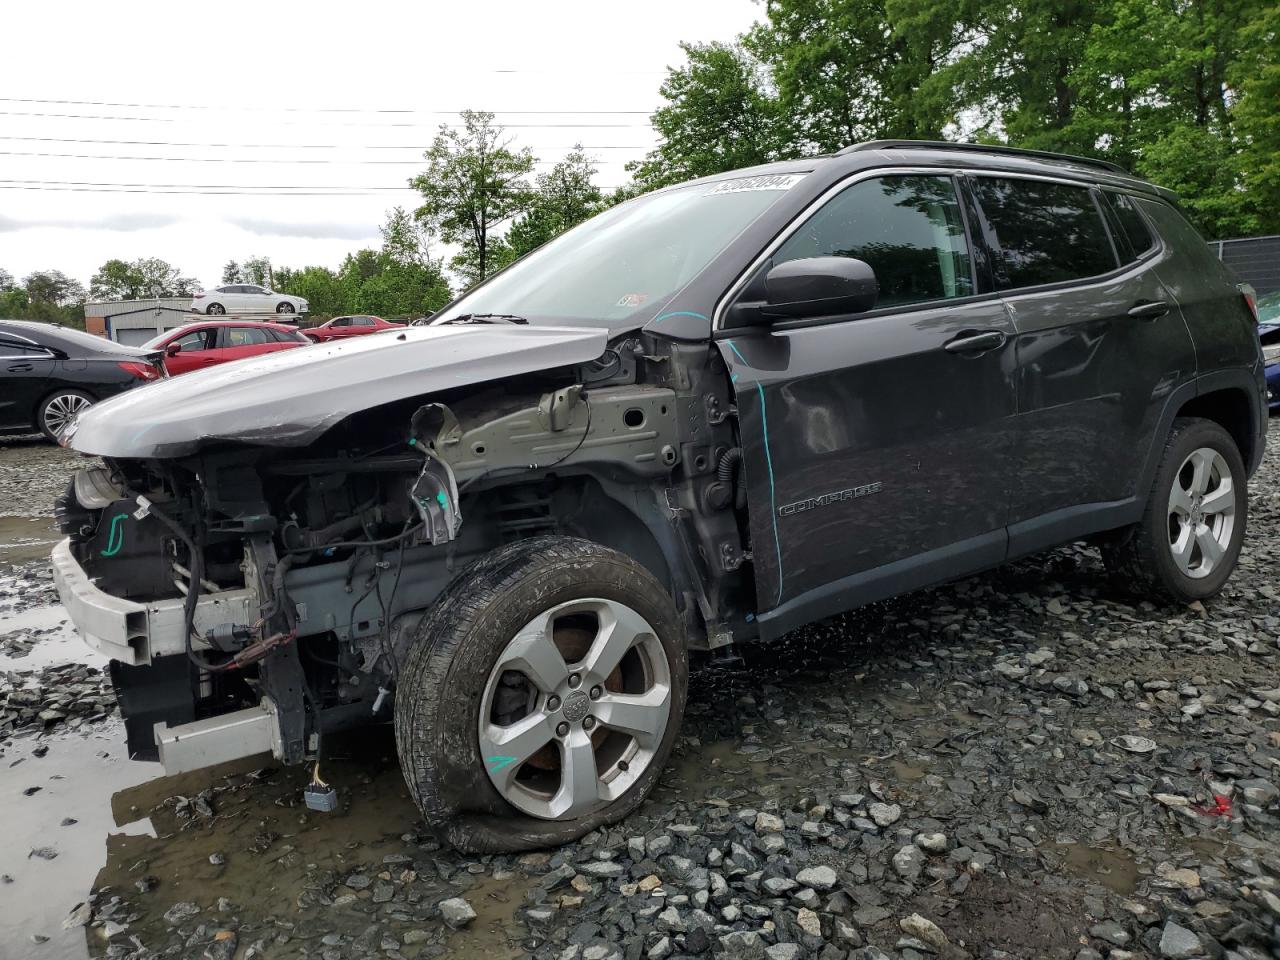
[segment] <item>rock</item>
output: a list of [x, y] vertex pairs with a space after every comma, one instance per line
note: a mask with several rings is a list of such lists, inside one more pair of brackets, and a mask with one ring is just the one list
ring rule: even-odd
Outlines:
[[214, 852], [209, 855], [208, 859], [210, 864], [216, 866], [220, 866], [225, 865], [227, 861], [225, 854], [218, 852]]
[[213, 940], [205, 949], [201, 956], [203, 960], [233, 960], [236, 954], [238, 945], [238, 934], [232, 930], [220, 930], [215, 933]]
[[765, 948], [759, 934], [752, 931], [736, 931], [720, 936], [719, 940], [721, 949], [721, 956], [732, 958], [736, 960], [765, 960]]
[[944, 948], [949, 942], [947, 936], [936, 924], [919, 914], [912, 914], [900, 921], [900, 929], [909, 936], [925, 942], [938, 949]]
[[457, 897], [440, 902], [438, 906], [442, 918], [447, 925], [454, 929], [458, 929], [470, 923], [477, 915], [467, 900], [461, 897]]
[[793, 943], [777, 943], [767, 948], [765, 953], [768, 960], [799, 960], [804, 954], [804, 950], [799, 944]]
[[1245, 802], [1261, 806], [1267, 806], [1280, 796], [1280, 791], [1270, 781], [1260, 779], [1241, 780], [1237, 782], [1236, 786]]
[[901, 807], [897, 804], [873, 803], [869, 809], [869, 814], [872, 820], [877, 826], [882, 828], [890, 826], [900, 818], [902, 813]]
[[784, 828], [783, 820], [775, 815], [765, 812], [761, 812], [757, 814], [754, 823], [754, 829], [757, 834], [774, 834], [781, 833]]
[[944, 833], [921, 833], [916, 835], [914, 841], [916, 846], [929, 853], [939, 854], [945, 853], [948, 847], [948, 839]]
[[1124, 947], [1132, 940], [1131, 936], [1123, 926], [1113, 921], [1106, 921], [1089, 927], [1089, 935], [1120, 947]]
[[1135, 735], [1121, 735], [1113, 738], [1108, 742], [1128, 752], [1139, 754], [1148, 754], [1156, 751], [1157, 743], [1149, 738]]
[[838, 881], [836, 871], [829, 866], [821, 865], [803, 869], [797, 873], [796, 878], [799, 883], [819, 891], [825, 892], [834, 889]]
[[594, 861], [577, 867], [580, 872], [587, 875], [600, 878], [614, 878], [622, 876], [624, 869], [621, 864], [611, 861]]
[[172, 926], [176, 926], [200, 913], [200, 908], [194, 902], [182, 901], [173, 905], [163, 914], [164, 920]]
[[63, 929], [73, 929], [74, 927], [86, 925], [90, 920], [92, 916], [92, 909], [89, 904], [85, 902], [80, 902], [70, 910], [62, 925]]
[[1172, 921], [1168, 921], [1163, 929], [1159, 942], [1160, 955], [1167, 960], [1189, 960], [1202, 954], [1202, 947], [1200, 939], [1191, 931]]
[[901, 848], [892, 858], [892, 864], [896, 873], [905, 880], [914, 881], [919, 878], [925, 863], [925, 854], [912, 843]]
[[664, 960], [672, 954], [672, 945], [669, 937], [663, 936], [648, 950], [646, 956], [651, 960]]
[[817, 913], [807, 908], [803, 908], [798, 911], [797, 915], [796, 922], [799, 927], [806, 935], [820, 938], [822, 935], [821, 923]]

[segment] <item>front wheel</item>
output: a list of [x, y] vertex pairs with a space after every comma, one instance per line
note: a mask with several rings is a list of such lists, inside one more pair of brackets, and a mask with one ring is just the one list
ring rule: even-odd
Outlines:
[[1170, 599], [1186, 602], [1211, 598], [1221, 590], [1236, 566], [1245, 531], [1247, 516], [1246, 476], [1242, 457], [1231, 435], [1217, 423], [1202, 419], [1176, 419], [1156, 475], [1142, 520], [1103, 548], [1104, 559], [1110, 569], [1127, 582]]
[[427, 822], [450, 844], [469, 853], [511, 852], [567, 843], [631, 813], [655, 786], [680, 728], [687, 689], [688, 659], [680, 619], [668, 594], [651, 573], [627, 556], [585, 540], [555, 536], [520, 541], [492, 552], [457, 578], [420, 625], [398, 680], [395, 711], [397, 744], [405, 779]]
[[277, 314], [292, 314], [296, 312], [294, 305], [289, 302], [282, 302], [277, 305], [276, 310]]

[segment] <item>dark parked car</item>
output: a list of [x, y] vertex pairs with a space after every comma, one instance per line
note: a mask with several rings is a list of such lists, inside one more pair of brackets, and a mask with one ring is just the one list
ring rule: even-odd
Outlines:
[[56, 440], [58, 432], [89, 405], [146, 382], [159, 379], [164, 373], [157, 352], [123, 346], [98, 336], [51, 324], [0, 319], [0, 432], [42, 431], [49, 439]]
[[1280, 413], [1280, 290], [1258, 300], [1257, 307], [1259, 326], [1259, 335], [1263, 350], [1269, 409], [1272, 413]]
[[61, 501], [66, 540], [53, 553], [59, 593], [88, 643], [110, 656], [133, 754], [160, 757], [172, 772], [269, 750], [288, 763], [313, 759], [332, 730], [393, 717], [406, 783], [428, 822], [454, 845], [479, 852], [536, 848], [578, 837], [632, 812], [658, 779], [684, 715], [690, 652], [771, 639], [817, 619], [1078, 539], [1096, 542], [1122, 588], [1179, 603], [1213, 598], [1232, 574], [1246, 528], [1247, 481], [1264, 453], [1263, 362], [1251, 305], [1167, 192], [1106, 163], [1009, 149], [878, 141], [825, 156], [733, 172], [647, 194], [599, 214], [482, 283], [422, 326], [294, 353], [286, 370], [265, 357], [158, 386], [86, 412], [69, 444], [108, 463], [79, 477]]
[[161, 334], [144, 344], [144, 348], [162, 351], [166, 370], [172, 376], [249, 357], [308, 345], [311, 341], [294, 328], [282, 324], [225, 320], [189, 323]]

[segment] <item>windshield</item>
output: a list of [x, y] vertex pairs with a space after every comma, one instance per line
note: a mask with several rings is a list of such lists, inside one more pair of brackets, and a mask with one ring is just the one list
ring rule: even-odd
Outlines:
[[1257, 300], [1256, 305], [1259, 323], [1280, 323], [1280, 290]]
[[668, 301], [765, 210], [800, 180], [803, 174], [779, 174], [691, 185], [644, 196], [613, 208], [563, 234], [474, 290], [431, 320], [435, 324], [468, 314], [514, 314], [536, 323], [586, 323], [616, 325], [626, 322], [644, 322], [658, 314]]
[[138, 349], [141, 350], [154, 350], [161, 349], [167, 339], [175, 332], [171, 329], [163, 332], [143, 343]]

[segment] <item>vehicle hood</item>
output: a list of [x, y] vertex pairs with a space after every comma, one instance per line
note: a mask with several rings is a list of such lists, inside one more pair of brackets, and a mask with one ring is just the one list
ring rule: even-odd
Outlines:
[[88, 408], [62, 436], [63, 444], [83, 453], [120, 458], [159, 458], [185, 456], [210, 441], [235, 441], [266, 446], [304, 446], [349, 415], [382, 404], [450, 388], [594, 360], [604, 352], [609, 335], [607, 329], [492, 325], [407, 328], [253, 357], [159, 381]]

